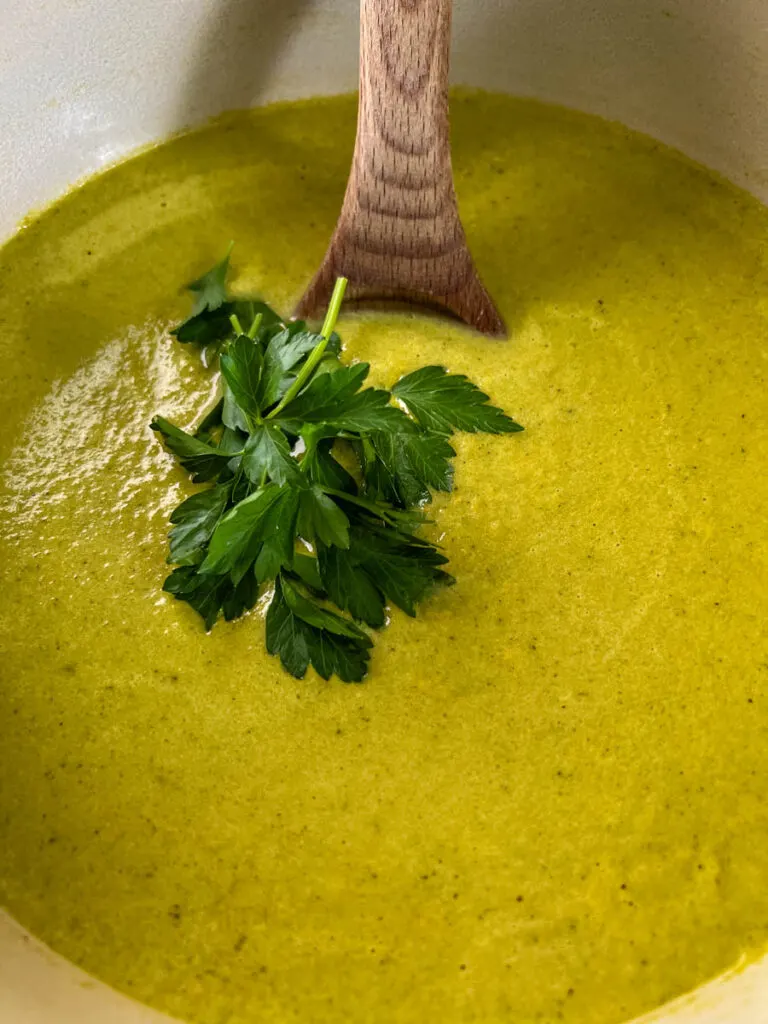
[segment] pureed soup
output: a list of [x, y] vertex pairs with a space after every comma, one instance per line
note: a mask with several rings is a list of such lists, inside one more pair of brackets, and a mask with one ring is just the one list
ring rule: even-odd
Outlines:
[[509, 343], [492, 342], [442, 320], [390, 314], [341, 317], [346, 357], [369, 360], [375, 384], [433, 362], [466, 374], [527, 429], [514, 437], [457, 436], [456, 493], [434, 504], [431, 537], [444, 540], [457, 584], [426, 601], [415, 621], [393, 610], [363, 685], [291, 679], [265, 651], [261, 612], [206, 633], [192, 610], [162, 594], [168, 511], [195, 490], [148, 430], [154, 412], [189, 426], [210, 404], [216, 384], [196, 353], [166, 334], [188, 308], [179, 287], [216, 261], [234, 238], [233, 285], [289, 310], [320, 260], [341, 203], [355, 127], [353, 97], [241, 112], [154, 149], [94, 179], [33, 220], [0, 253], [2, 379], [2, 685], [0, 689], [0, 902], [29, 929], [89, 971], [140, 999], [192, 1021], [554, 1021], [612, 1024], [660, 1004], [762, 949], [768, 934], [768, 652], [766, 354], [768, 212], [749, 197], [657, 144], [595, 119], [497, 95], [457, 94], [453, 104], [454, 165], [463, 216], [476, 260], [513, 333]]

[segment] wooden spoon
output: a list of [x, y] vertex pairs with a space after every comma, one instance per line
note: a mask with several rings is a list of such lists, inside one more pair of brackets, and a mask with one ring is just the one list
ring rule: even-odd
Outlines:
[[324, 260], [298, 306], [297, 316], [320, 317], [328, 305], [337, 276], [348, 277], [347, 299], [355, 303], [420, 305], [450, 313], [487, 335], [504, 336], [505, 326], [494, 304], [478, 277], [459, 217], [451, 167], [447, 98], [452, 0], [361, 0], [360, 93], [356, 142], [351, 171], [341, 212]]

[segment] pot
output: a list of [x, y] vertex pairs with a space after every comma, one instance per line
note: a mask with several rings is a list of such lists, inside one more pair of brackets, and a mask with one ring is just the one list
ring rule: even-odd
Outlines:
[[[134, 150], [227, 109], [316, 94], [353, 90], [357, 80], [357, 4], [350, 0], [170, 0], [166, 3], [74, 0], [53, 7], [42, 0], [4, 0], [0, 46], [0, 107], [4, 116], [0, 155], [3, 177], [0, 237], [6, 237], [29, 210], [42, 206], [73, 184]], [[677, 148], [768, 202], [768, 12], [762, 0], [645, 0], [631, 5], [623, 0], [455, 0], [453, 78], [456, 82], [540, 98], [620, 121]], [[0, 1024], [146, 1024], [169, 1020], [94, 981], [50, 951], [0, 911]], [[768, 959], [742, 971], [737, 970], [643, 1020], [685, 1024], [768, 1024]]]

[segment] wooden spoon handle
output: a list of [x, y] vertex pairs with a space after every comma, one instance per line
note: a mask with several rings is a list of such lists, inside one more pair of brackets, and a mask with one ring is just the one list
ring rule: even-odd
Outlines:
[[361, 0], [361, 73], [357, 147], [353, 167], [360, 203], [382, 216], [396, 218], [412, 217], [430, 220], [431, 233], [452, 239], [454, 226], [445, 215], [447, 185], [452, 189], [447, 93], [451, 18], [451, 0]]
[[354, 301], [391, 300], [430, 305], [449, 311], [489, 334], [504, 334], [504, 325], [475, 271], [458, 214], [452, 175], [448, 117], [448, 79], [452, 0], [361, 0], [361, 65], [357, 138], [350, 177], [340, 217], [325, 260], [299, 307], [299, 314], [312, 315], [327, 297], [338, 274], [349, 277], [348, 297]]

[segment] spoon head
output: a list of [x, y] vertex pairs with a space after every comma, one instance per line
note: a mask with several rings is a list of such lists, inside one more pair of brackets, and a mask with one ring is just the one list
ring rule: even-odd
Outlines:
[[346, 306], [356, 308], [415, 309], [449, 316], [490, 337], [507, 338], [504, 321], [478, 275], [465, 242], [449, 252], [419, 260], [394, 254], [362, 252], [355, 246], [350, 246], [338, 228], [318, 271], [297, 306], [296, 315], [303, 319], [321, 319], [329, 303], [336, 279], [340, 276], [347, 277]]

